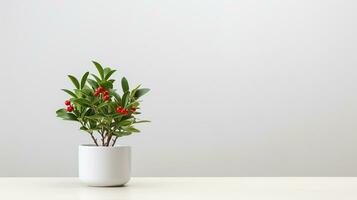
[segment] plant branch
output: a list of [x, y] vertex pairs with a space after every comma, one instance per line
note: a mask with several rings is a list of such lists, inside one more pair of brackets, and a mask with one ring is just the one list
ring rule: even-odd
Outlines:
[[99, 130], [98, 131], [101, 136], [102, 146], [104, 146], [104, 138], [105, 140], [103, 132]]
[[[88, 132], [91, 136], [91, 137], [94, 142], [97, 147], [98, 145], [96, 138], [93, 136], [93, 132]], [[84, 122], [80, 121], [80, 122], [82, 126], [88, 128], [86, 126], [86, 122]]]
[[108, 130], [108, 134], [106, 135], [108, 135], [107, 142], [106, 146], [109, 146], [112, 136], [112, 132], [111, 134]]
[[99, 146], [97, 142], [97, 140], [93, 135], [93, 133], [90, 133], [91, 137], [93, 140], [96, 146]]
[[119, 136], [114, 136], [116, 137], [112, 140], [113, 142], [111, 146], [114, 146], [118, 137]]

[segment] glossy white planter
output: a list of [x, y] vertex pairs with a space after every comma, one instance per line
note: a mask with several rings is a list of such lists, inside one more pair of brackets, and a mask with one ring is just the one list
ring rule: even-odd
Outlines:
[[126, 184], [130, 180], [131, 164], [131, 148], [128, 146], [121, 146], [107, 147], [91, 145], [79, 145], [79, 179], [84, 183], [90, 186], [120, 186]]

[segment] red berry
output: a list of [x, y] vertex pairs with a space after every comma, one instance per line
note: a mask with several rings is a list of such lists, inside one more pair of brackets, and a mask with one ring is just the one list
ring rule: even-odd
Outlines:
[[128, 110], [125, 109], [120, 106], [119, 105], [116, 109], [116, 112], [121, 114], [126, 115], [128, 114]]
[[128, 114], [128, 110], [124, 109], [122, 112], [122, 114], [127, 115]]
[[97, 96], [99, 95], [99, 91], [97, 89], [94, 93], [94, 96], [98, 97]]
[[109, 92], [108, 91], [104, 91], [103, 94], [104, 96], [108, 96], [109, 94]]
[[119, 113], [123, 112], [122, 111], [122, 107], [120, 106], [116, 108], [116, 112]]
[[97, 90], [99, 93], [103, 92], [104, 88], [101, 86], [99, 86]]
[[104, 97], [103, 95], [103, 100], [106, 101], [110, 99], [111, 98], [107, 95], [105, 95]]
[[67, 111], [70, 112], [72, 112], [74, 108], [74, 107], [70, 105], [70, 106], [67, 107]]
[[68, 105], [66, 106], [70, 105], [70, 100], [66, 100], [64, 103], [66, 104], [64, 105]]

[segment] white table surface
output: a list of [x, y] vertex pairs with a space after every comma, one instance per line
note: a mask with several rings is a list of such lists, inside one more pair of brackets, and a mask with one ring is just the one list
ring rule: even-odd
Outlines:
[[357, 200], [357, 178], [270, 178], [245, 178], [241, 177], [239, 178], [132, 178], [130, 182], [124, 187], [88, 187], [80, 183], [77, 178], [0, 178], [0, 200], [25, 199], [29, 200], [36, 199], [46, 199], [50, 200], [54, 199], [77, 200], [129, 200], [133, 199], [142, 200], [183, 200], [190, 199], [219, 200], [224, 199], [281, 200], [293, 200], [297, 199], [306, 200]]

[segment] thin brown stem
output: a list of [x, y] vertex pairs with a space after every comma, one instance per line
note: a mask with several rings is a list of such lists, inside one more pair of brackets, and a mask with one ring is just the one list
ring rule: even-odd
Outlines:
[[93, 140], [96, 146], [99, 146], [97, 142], [97, 140], [93, 135], [93, 133], [90, 133], [91, 137]]
[[112, 136], [111, 132], [110, 134], [108, 130], [108, 134], [106, 135], [108, 135], [107, 142], [106, 146], [109, 146]]
[[113, 142], [111, 146], [114, 146], [118, 137], [119, 136], [114, 136], [116, 137], [112, 140]]
[[[94, 142], [97, 147], [98, 145], [96, 138], [93, 136], [93, 132], [88, 132], [91, 136], [91, 137]], [[86, 122], [84, 122], [80, 121], [81, 125], [84, 127], [86, 127]]]
[[102, 146], [104, 146], [105, 140], [105, 138], [103, 132], [98, 130], [98, 132], [99, 132], [101, 136]]

